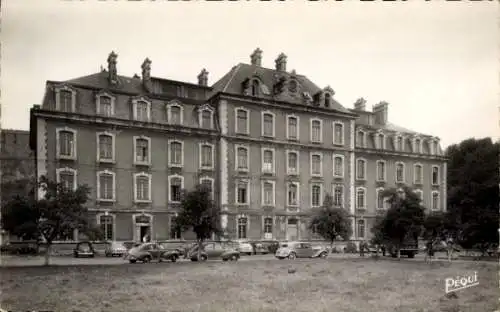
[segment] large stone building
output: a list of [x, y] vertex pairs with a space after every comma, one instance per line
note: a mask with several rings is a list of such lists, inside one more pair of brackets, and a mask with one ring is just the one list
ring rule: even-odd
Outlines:
[[179, 205], [180, 189], [192, 189], [198, 182], [211, 185], [214, 200], [222, 209], [222, 225], [232, 238], [267, 239], [308, 239], [316, 237], [306, 227], [312, 208], [321, 206], [326, 193], [333, 195], [335, 204], [349, 211], [355, 228], [353, 239], [368, 238], [374, 217], [386, 208], [379, 192], [385, 187], [407, 184], [416, 188], [426, 206], [434, 210], [446, 209], [446, 163], [436, 137], [417, 133], [388, 122], [388, 103], [381, 102], [368, 111], [364, 100], [359, 98], [353, 109], [347, 109], [335, 100], [335, 94], [331, 87], [320, 88], [303, 75], [287, 70], [287, 56], [280, 54], [273, 69], [262, 67], [262, 51], [258, 49], [251, 54], [250, 64], [238, 64], [212, 86], [208, 87], [208, 71], [202, 70], [196, 84], [151, 77], [151, 60], [146, 59], [142, 65], [142, 76], [126, 77], [117, 74], [117, 54], [111, 53], [108, 58], [108, 69], [95, 74], [67, 81], [48, 81], [42, 105], [33, 108], [31, 114], [32, 147], [35, 151], [38, 176], [45, 174], [72, 187], [78, 184], [89, 184], [93, 189], [89, 206], [95, 219], [104, 229], [108, 239], [125, 240], [138, 240], [148, 233], [155, 239], [176, 239], [190, 235], [169, 230]]

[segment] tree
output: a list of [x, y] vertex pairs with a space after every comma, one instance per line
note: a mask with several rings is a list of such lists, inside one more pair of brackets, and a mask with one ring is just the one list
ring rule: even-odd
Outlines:
[[85, 204], [88, 200], [90, 190], [88, 186], [79, 186], [76, 190], [68, 189], [61, 183], [57, 183], [46, 178], [42, 177], [36, 187], [41, 189], [44, 194], [43, 198], [35, 200], [34, 196], [17, 194], [12, 200], [8, 201], [4, 209], [2, 217], [2, 225], [5, 230], [24, 239], [43, 239], [47, 248], [45, 258], [45, 264], [49, 265], [52, 243], [58, 237], [71, 235], [76, 228], [81, 233], [98, 233], [94, 226], [88, 221], [88, 210]]
[[465, 248], [479, 248], [484, 254], [489, 247], [498, 243], [499, 213], [499, 154], [500, 142], [493, 143], [490, 137], [482, 139], [471, 139], [465, 140], [458, 144], [449, 146], [445, 154], [449, 158], [447, 174], [448, 192], [448, 209], [450, 219], [455, 220], [457, 225], [456, 237], [460, 245]]
[[334, 206], [333, 199], [328, 193], [325, 197], [323, 205], [313, 216], [309, 226], [310, 229], [317, 232], [322, 237], [330, 243], [332, 251], [334, 242], [338, 237], [342, 237], [345, 240], [349, 239], [352, 233], [352, 226], [347, 211], [343, 209]]
[[442, 241], [455, 236], [456, 227], [453, 221], [448, 213], [440, 211], [432, 212], [426, 215], [423, 226], [424, 226], [423, 235], [424, 239], [433, 241], [440, 240]]
[[390, 206], [385, 216], [381, 219], [375, 228], [378, 233], [375, 235], [378, 239], [389, 243], [396, 248], [397, 256], [400, 259], [400, 250], [406, 240], [418, 238], [421, 232], [425, 217], [424, 208], [420, 203], [420, 199], [411, 188], [404, 186], [399, 190], [395, 188], [386, 189], [383, 194]]
[[188, 192], [184, 191], [180, 210], [177, 217], [176, 216], [174, 227], [183, 231], [191, 230], [195, 233], [198, 246], [198, 259], [200, 259], [201, 251], [203, 247], [203, 242], [214, 234], [219, 235], [223, 235], [220, 226], [220, 210], [211, 198], [211, 190], [207, 187], [203, 185], [197, 185], [193, 190]]

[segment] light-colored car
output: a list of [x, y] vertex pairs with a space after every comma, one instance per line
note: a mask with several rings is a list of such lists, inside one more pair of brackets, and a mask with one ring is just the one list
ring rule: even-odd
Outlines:
[[109, 243], [108, 243], [105, 250], [105, 256], [108, 257], [120, 256], [120, 257], [124, 256], [127, 252], [127, 248], [124, 243], [125, 242], [120, 242], [114, 241]]
[[[220, 258], [224, 261], [232, 260], [230, 261], [236, 261], [240, 258], [240, 254], [238, 250], [232, 248], [226, 244], [212, 242], [208, 243], [205, 243], [201, 252], [199, 261], [205, 261], [209, 259], [215, 259]], [[189, 252], [188, 257], [193, 261], [198, 261], [198, 246], [194, 246]]]
[[180, 256], [180, 254], [175, 250], [168, 250], [164, 248], [159, 244], [155, 243], [144, 243], [139, 246], [131, 248], [127, 253], [124, 258], [131, 263], [135, 263], [138, 261], [145, 263], [150, 262], [153, 260], [160, 262], [164, 260], [169, 260], [175, 263]]
[[237, 241], [237, 245], [236, 249], [242, 254], [251, 255], [254, 253], [254, 249], [251, 243], [249, 242], [243, 241], [239, 241], [238, 243]]
[[308, 242], [288, 242], [284, 243], [281, 243], [278, 249], [275, 254], [275, 257], [281, 260], [284, 259], [307, 258], [318, 258], [316, 257], [325, 258], [328, 256], [328, 251], [325, 247], [318, 245], [313, 248], [312, 244]]

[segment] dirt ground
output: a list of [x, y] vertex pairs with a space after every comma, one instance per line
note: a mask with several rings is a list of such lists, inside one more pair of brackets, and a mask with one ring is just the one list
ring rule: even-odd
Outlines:
[[[430, 264], [422, 262], [390, 259], [379, 260], [367, 259], [348, 259], [265, 260], [233, 262], [181, 263], [162, 263], [85, 266], [24, 267], [0, 268], [2, 309], [17, 311], [39, 310], [62, 311], [153, 311], [157, 312], [170, 311], [326, 311], [358, 311], [362, 312], [395, 311], [407, 312], [440, 311], [492, 311], [498, 308], [498, 265], [494, 263], [457, 263], [437, 262]], [[445, 278], [474, 274], [476, 270], [478, 277], [479, 285], [456, 292], [456, 298], [446, 298], [445, 293]]]

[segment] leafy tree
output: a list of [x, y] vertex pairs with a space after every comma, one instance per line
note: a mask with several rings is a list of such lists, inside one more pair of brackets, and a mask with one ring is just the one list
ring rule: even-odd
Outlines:
[[463, 248], [479, 248], [484, 254], [490, 246], [498, 243], [499, 214], [499, 158], [500, 142], [495, 143], [489, 138], [483, 139], [471, 139], [465, 140], [458, 144], [448, 147], [446, 154], [449, 160], [447, 173], [448, 193], [448, 204], [449, 218], [457, 223], [456, 237]]
[[85, 186], [80, 186], [75, 190], [65, 188], [63, 184], [54, 182], [43, 176], [37, 185], [44, 193], [44, 197], [40, 199], [35, 199], [34, 196], [16, 195], [12, 200], [8, 201], [4, 209], [2, 217], [2, 225], [5, 230], [24, 239], [43, 239], [47, 247], [45, 258], [45, 265], [49, 264], [52, 243], [58, 237], [71, 235], [76, 228], [82, 233], [98, 233], [92, 224], [88, 222], [88, 209], [84, 206], [88, 199], [90, 191], [89, 187]]
[[448, 213], [440, 211], [432, 212], [426, 215], [424, 222], [424, 228], [423, 235], [424, 239], [433, 241], [440, 240], [442, 241], [455, 236], [456, 230], [456, 226], [450, 215]]
[[400, 250], [405, 243], [405, 241], [419, 236], [421, 232], [425, 217], [424, 208], [420, 203], [420, 199], [411, 188], [404, 186], [400, 192], [397, 188], [386, 189], [383, 194], [390, 206], [385, 216], [379, 221], [375, 227], [376, 232], [375, 237], [382, 242], [387, 242], [396, 248], [398, 258], [400, 258]]
[[175, 220], [174, 227], [183, 231], [191, 230], [195, 233], [198, 246], [198, 259], [200, 259], [201, 251], [205, 240], [210, 239], [213, 234], [218, 235], [222, 235], [220, 224], [220, 210], [211, 198], [211, 190], [205, 186], [200, 184], [195, 187], [192, 191], [184, 192], [179, 213]]
[[347, 211], [341, 208], [335, 207], [332, 196], [328, 194], [325, 197], [323, 205], [313, 216], [309, 226], [310, 229], [317, 232], [322, 237], [330, 243], [332, 251], [334, 242], [337, 238], [341, 237], [345, 240], [349, 239], [352, 233], [352, 226]]

